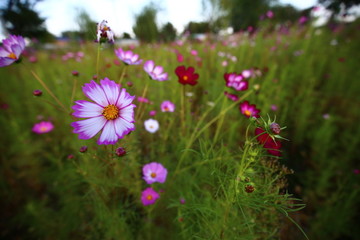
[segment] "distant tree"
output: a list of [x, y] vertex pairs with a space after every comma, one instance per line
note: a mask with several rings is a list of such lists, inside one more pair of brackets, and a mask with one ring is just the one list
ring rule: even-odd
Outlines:
[[83, 38], [83, 34], [79, 31], [65, 31], [61, 33], [61, 37], [66, 38], [68, 38], [74, 40], [81, 39]]
[[285, 5], [276, 5], [272, 7], [271, 6], [271, 11], [273, 11], [275, 17], [274, 18], [275, 21], [278, 22], [283, 23], [287, 21], [295, 22], [296, 21], [303, 15], [304, 15], [304, 12], [302, 11], [297, 10], [296, 8], [289, 4]]
[[347, 14], [349, 9], [354, 6], [360, 5], [360, 0], [318, 0], [319, 3], [324, 5], [327, 9], [331, 10], [332, 12], [336, 14], [341, 13], [341, 11], [344, 11], [345, 14]]
[[210, 32], [210, 23], [208, 22], [191, 22], [193, 21], [189, 22], [187, 26], [185, 27], [185, 31], [188, 31], [193, 34], [194, 33], [206, 33]]
[[169, 22], [168, 22], [161, 28], [160, 33], [160, 39], [165, 42], [170, 42], [175, 40], [176, 38], [177, 33], [175, 27]]
[[91, 19], [90, 15], [84, 10], [82, 9], [81, 8], [78, 12], [76, 19], [79, 27], [80, 36], [82, 39], [91, 41], [96, 39], [96, 31], [97, 23]]
[[153, 5], [149, 5], [144, 7], [140, 14], [135, 17], [135, 25], [133, 26], [133, 30], [136, 36], [140, 41], [147, 42], [153, 42], [158, 40], [159, 34], [158, 28], [156, 22], [156, 16], [158, 11]]
[[42, 0], [8, 0], [6, 5], [1, 9], [1, 22], [4, 28], [8, 33], [12, 34], [21, 35], [25, 37], [34, 38], [43, 41], [53, 40], [54, 36], [48, 32], [44, 24], [45, 19], [40, 17], [38, 13], [34, 10], [34, 6]]
[[131, 35], [129, 33], [125, 32], [124, 31], [122, 38], [125, 39], [131, 39]]
[[274, 1], [272, 0], [226, 0], [226, 6], [229, 7], [229, 15], [230, 25], [233, 27], [234, 31], [238, 31], [242, 29], [246, 29], [249, 25], [250, 26], [256, 27], [258, 23], [260, 15], [265, 13], [269, 9], [271, 5]]

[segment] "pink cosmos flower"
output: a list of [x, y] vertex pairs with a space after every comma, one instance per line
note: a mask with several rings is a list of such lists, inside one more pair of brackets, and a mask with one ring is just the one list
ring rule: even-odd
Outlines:
[[95, 41], [102, 43], [106, 41], [107, 40], [112, 43], [114, 42], [114, 34], [113, 32], [107, 24], [109, 23], [105, 20], [103, 20], [103, 21], [97, 24], [97, 40]]
[[125, 51], [121, 48], [117, 49], [115, 49], [115, 53], [118, 58], [126, 64], [129, 65], [138, 65], [142, 63], [142, 60], [140, 59], [138, 54], [134, 54], [133, 52], [129, 50], [130, 51]]
[[177, 61], [180, 63], [184, 61], [184, 56], [182, 54], [178, 53], [177, 54]]
[[161, 111], [164, 112], [174, 112], [175, 110], [175, 104], [170, 101], [166, 100], [167, 101], [163, 101], [161, 105]]
[[144, 177], [143, 178], [146, 182], [147, 184], [151, 184], [155, 182], [163, 183], [166, 181], [167, 173], [167, 169], [163, 167], [163, 165], [159, 163], [153, 162], [143, 166], [143, 169], [142, 169]]
[[260, 110], [255, 107], [257, 106], [253, 104], [249, 104], [249, 102], [247, 101], [241, 102], [239, 108], [242, 114], [248, 118], [252, 117], [259, 118], [260, 116], [259, 117]]
[[4, 67], [9, 65], [13, 63], [14, 62], [18, 61], [21, 54], [24, 51], [25, 47], [25, 42], [22, 36], [19, 36], [11, 35], [7, 38], [2, 41], [3, 44], [0, 48], [0, 67]]
[[243, 70], [242, 73], [241, 73], [244, 78], [250, 78], [252, 74], [252, 71], [250, 70]]
[[147, 205], [151, 205], [155, 203], [156, 201], [160, 196], [155, 190], [150, 187], [148, 188], [146, 188], [142, 193], [141, 198], [142, 204], [146, 206]]
[[238, 91], [243, 91], [248, 89], [248, 81], [244, 79], [244, 78], [241, 74], [231, 73], [225, 73], [224, 76], [225, 82], [226, 80], [226, 85], [227, 87], [231, 87]]
[[125, 88], [121, 89], [119, 85], [107, 78], [100, 80], [100, 85], [93, 80], [89, 83], [86, 83], [82, 88], [85, 95], [94, 102], [85, 101], [83, 100], [75, 101], [75, 105], [71, 108], [74, 110], [73, 115], [78, 118], [89, 118], [87, 119], [74, 122], [70, 125], [74, 128], [73, 132], [79, 134], [79, 139], [89, 139], [93, 137], [102, 129], [102, 132], [97, 142], [99, 144], [115, 144], [120, 139], [130, 132], [135, 130], [134, 121], [134, 108], [136, 107], [132, 102], [135, 97], [126, 92]]
[[51, 122], [43, 121], [41, 121], [41, 122], [34, 125], [32, 129], [33, 132], [37, 134], [42, 134], [47, 133], [53, 130], [54, 126]]
[[163, 73], [163, 67], [161, 66], [155, 66], [154, 61], [150, 60], [144, 63], [144, 69], [149, 75], [153, 80], [163, 81], [168, 80], [168, 73]]
[[272, 18], [274, 17], [274, 14], [270, 9], [266, 14], [267, 17], [271, 19]]

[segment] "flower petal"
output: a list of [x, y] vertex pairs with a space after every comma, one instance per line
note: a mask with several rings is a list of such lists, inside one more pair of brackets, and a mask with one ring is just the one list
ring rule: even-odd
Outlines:
[[118, 140], [118, 137], [116, 133], [115, 126], [115, 121], [107, 121], [107, 122], [104, 127], [101, 135], [97, 142], [99, 145], [103, 144], [107, 145], [111, 144], [115, 144]]
[[152, 72], [153, 68], [154, 70], [155, 65], [153, 61], [151, 60], [149, 60], [145, 62], [144, 65], [144, 70], [148, 73]]
[[135, 96], [132, 96], [128, 93], [127, 93], [125, 88], [124, 87], [121, 91], [121, 92], [116, 103], [116, 106], [121, 109], [129, 105], [135, 98]]
[[134, 109], [136, 106], [137, 105], [131, 104], [125, 107], [120, 110], [120, 117], [131, 123], [135, 122], [134, 117]]
[[83, 87], [82, 89], [85, 95], [89, 98], [94, 101], [98, 104], [104, 107], [108, 106], [109, 104], [105, 93], [103, 90], [103, 88], [94, 81], [93, 80], [89, 83], [86, 83]]
[[134, 124], [129, 122], [122, 118], [117, 118], [117, 119], [113, 121], [115, 122], [114, 125], [115, 130], [114, 132], [118, 137], [118, 138], [122, 139], [125, 135], [129, 134], [130, 132], [135, 130], [135, 126]]
[[102, 115], [103, 107], [102, 107], [97, 104], [90, 102], [82, 100], [78, 100], [80, 101], [75, 101], [76, 106], [75, 104], [72, 108], [75, 112], [72, 115], [79, 118], [87, 118], [100, 116]]
[[116, 104], [117, 101], [119, 96], [120, 90], [119, 85], [112, 81], [107, 78], [104, 78], [104, 79], [100, 81], [101, 86], [104, 91], [105, 94], [110, 105], [111, 104]]
[[102, 116], [91, 118], [88, 119], [75, 122], [71, 123], [71, 126], [75, 128], [74, 129], [73, 132], [79, 134], [79, 139], [89, 139], [95, 136], [104, 126], [107, 120]]

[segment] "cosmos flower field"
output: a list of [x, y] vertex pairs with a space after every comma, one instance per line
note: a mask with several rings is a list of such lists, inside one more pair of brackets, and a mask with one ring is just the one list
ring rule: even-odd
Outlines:
[[219, 38], [210, 37], [205, 41], [183, 39], [167, 44], [143, 44], [139, 46], [118, 46], [106, 24], [102, 21], [97, 30], [96, 43], [70, 43], [68, 47], [46, 50], [40, 45], [30, 43], [26, 46], [22, 36], [10, 36], [4, 41], [0, 51], [1, 191], [1, 205], [0, 238], [5, 239], [357, 239], [360, 230], [354, 227], [359, 220], [360, 180], [360, 128], [358, 122], [360, 118], [360, 77], [358, 53], [360, 49], [359, 23], [317, 28], [297, 24], [279, 29], [263, 29], [251, 34], [244, 32]]

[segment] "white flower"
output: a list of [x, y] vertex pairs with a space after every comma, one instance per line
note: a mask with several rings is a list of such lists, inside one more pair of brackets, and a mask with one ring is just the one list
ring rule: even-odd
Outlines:
[[151, 133], [155, 133], [159, 128], [159, 124], [157, 120], [151, 119], [149, 119], [144, 121], [144, 125], [146, 130]]

